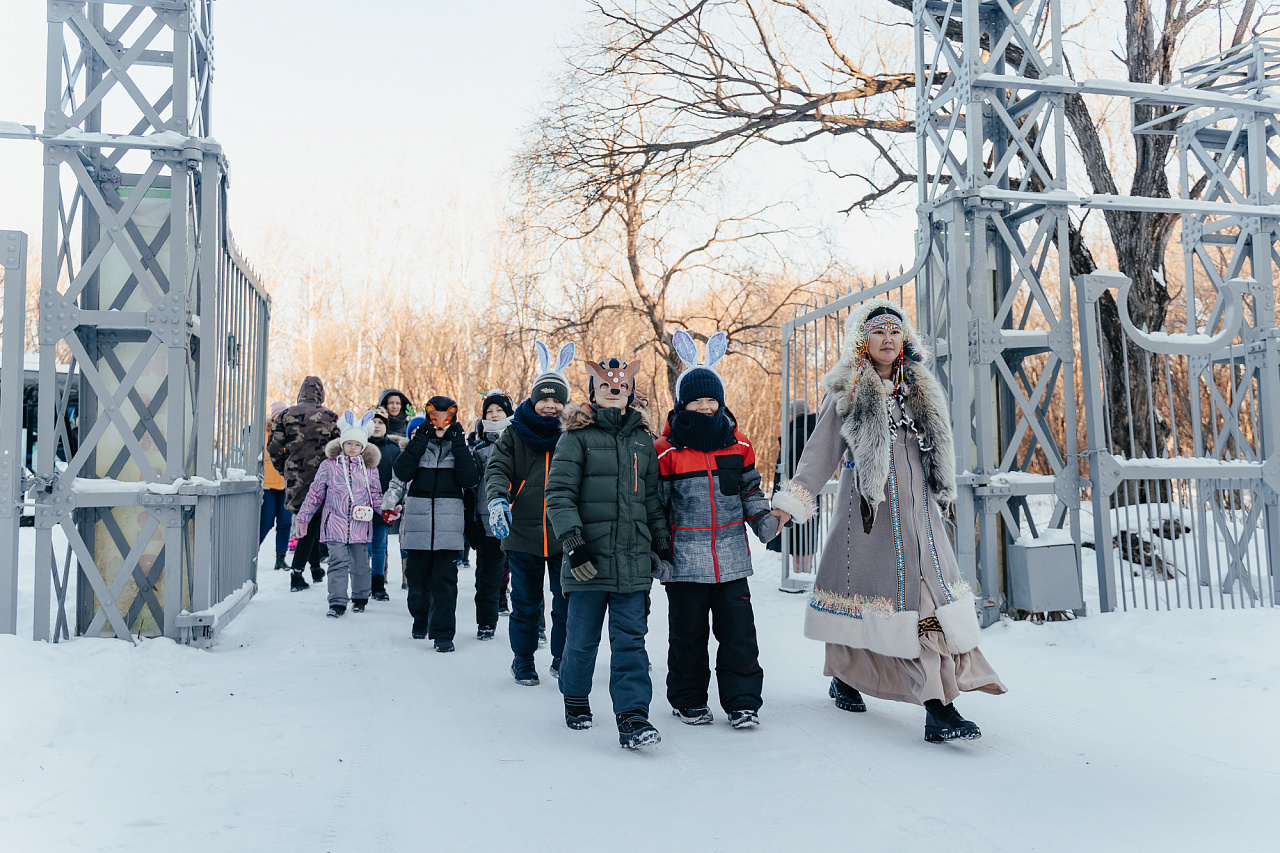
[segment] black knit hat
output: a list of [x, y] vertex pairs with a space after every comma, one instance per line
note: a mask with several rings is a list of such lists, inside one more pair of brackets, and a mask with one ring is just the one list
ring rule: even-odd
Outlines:
[[487, 414], [490, 406], [495, 404], [499, 406], [507, 417], [513, 416], [514, 409], [511, 400], [503, 390], [494, 389], [488, 392], [483, 399], [480, 415], [483, 419]]
[[723, 383], [719, 375], [714, 371], [705, 367], [696, 367], [687, 371], [679, 383], [678, 390], [678, 398], [675, 402], [677, 408], [682, 408], [691, 401], [703, 398], [713, 398], [722, 408], [725, 403], [725, 391]]
[[569, 403], [569, 387], [557, 374], [549, 373], [538, 377], [534, 384], [529, 397], [531, 404], [535, 405], [544, 399], [553, 398], [564, 404]]

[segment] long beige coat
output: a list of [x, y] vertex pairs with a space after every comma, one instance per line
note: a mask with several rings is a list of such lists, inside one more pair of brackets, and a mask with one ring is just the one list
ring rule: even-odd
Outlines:
[[911, 660], [921, 656], [919, 623], [921, 579], [937, 606], [935, 616], [943, 631], [947, 651], [956, 656], [978, 646], [979, 630], [972, 592], [961, 577], [939, 510], [939, 501], [954, 501], [954, 451], [946, 399], [936, 379], [924, 367], [908, 364], [902, 400], [892, 397], [889, 385], [868, 366], [856, 374], [851, 368], [838, 369], [825, 379], [826, 393], [814, 433], [810, 436], [794, 477], [775, 498], [774, 507], [787, 511], [800, 523], [815, 511], [814, 497], [838, 467], [839, 483], [834, 515], [806, 615], [805, 634], [812, 639]]

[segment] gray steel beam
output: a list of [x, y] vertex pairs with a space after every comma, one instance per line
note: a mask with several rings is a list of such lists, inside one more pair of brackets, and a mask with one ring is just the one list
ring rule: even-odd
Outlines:
[[19, 532], [24, 491], [25, 445], [22, 439], [22, 411], [23, 407], [25, 312], [27, 273], [27, 235], [19, 231], [0, 231], [0, 267], [4, 268], [3, 345], [0, 354], [0, 486], [0, 634], [17, 634], [17, 593], [19, 569]]

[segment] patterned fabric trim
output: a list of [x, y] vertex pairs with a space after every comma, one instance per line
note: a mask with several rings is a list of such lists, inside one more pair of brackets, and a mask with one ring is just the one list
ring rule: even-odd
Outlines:
[[895, 612], [893, 602], [886, 598], [879, 596], [851, 595], [815, 588], [811, 595], [809, 605], [814, 609], [859, 619], [867, 612], [874, 612], [890, 614]]
[[935, 632], [942, 633], [943, 630], [938, 618], [930, 616], [919, 620], [918, 625], [918, 634], [921, 636], [928, 632]]

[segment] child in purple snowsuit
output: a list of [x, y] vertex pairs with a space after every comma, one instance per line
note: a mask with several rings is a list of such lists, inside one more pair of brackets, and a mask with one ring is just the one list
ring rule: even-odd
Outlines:
[[349, 579], [353, 612], [363, 612], [371, 593], [371, 570], [368, 546], [372, 539], [372, 519], [382, 501], [381, 484], [377, 468], [380, 457], [379, 448], [369, 442], [368, 424], [374, 414], [368, 413], [358, 424], [353, 413], [347, 410], [338, 423], [342, 435], [326, 444], [323, 460], [297, 516], [298, 531], [303, 536], [316, 511], [323, 505], [319, 540], [327, 545], [329, 553], [328, 589], [329, 617], [338, 618], [346, 612]]

